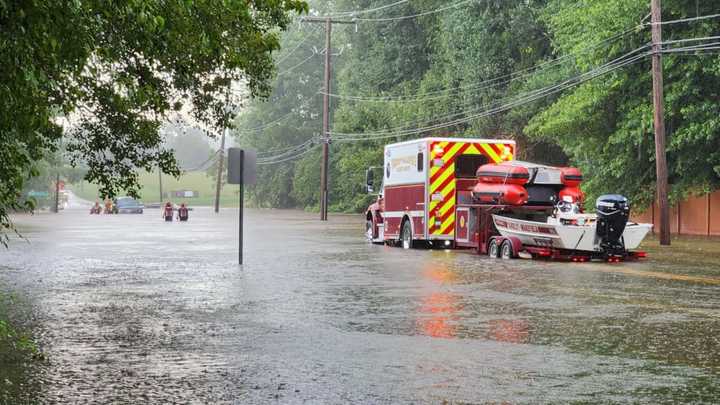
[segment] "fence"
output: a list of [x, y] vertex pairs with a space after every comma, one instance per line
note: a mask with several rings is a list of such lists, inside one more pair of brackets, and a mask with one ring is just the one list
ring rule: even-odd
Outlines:
[[[671, 208], [670, 219], [670, 229], [672, 234], [715, 236], [720, 236], [720, 190], [711, 194], [699, 197], [692, 197], [682, 202]], [[653, 223], [655, 227], [654, 231], [657, 231], [659, 224], [659, 211], [654, 203], [646, 212], [633, 216], [633, 220], [637, 222]]]

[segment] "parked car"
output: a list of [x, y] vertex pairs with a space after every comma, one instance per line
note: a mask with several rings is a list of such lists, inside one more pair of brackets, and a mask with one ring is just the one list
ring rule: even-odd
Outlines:
[[125, 213], [136, 214], [142, 214], [143, 212], [144, 206], [142, 202], [138, 201], [131, 197], [119, 197], [116, 201], [115, 206], [117, 213], [121, 214]]

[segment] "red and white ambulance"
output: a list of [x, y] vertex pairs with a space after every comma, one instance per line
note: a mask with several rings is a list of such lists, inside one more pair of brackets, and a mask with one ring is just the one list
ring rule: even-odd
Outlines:
[[[368, 208], [366, 215], [368, 236], [374, 243], [388, 243], [401, 242], [406, 249], [420, 242], [433, 245], [454, 246], [456, 241], [468, 239], [467, 217], [457, 206], [457, 191], [471, 188], [477, 183], [476, 170], [486, 163], [500, 163], [513, 160], [516, 153], [516, 143], [511, 140], [448, 138], [426, 138], [387, 145], [384, 150], [383, 178], [377, 201]], [[375, 182], [373, 169], [367, 171], [368, 189], [374, 188]]]

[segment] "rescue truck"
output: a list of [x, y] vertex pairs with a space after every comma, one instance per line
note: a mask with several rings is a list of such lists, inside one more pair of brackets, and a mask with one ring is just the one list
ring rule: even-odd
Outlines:
[[[405, 249], [424, 243], [434, 246], [453, 246], [456, 240], [456, 190], [472, 188], [476, 183], [476, 169], [489, 162], [497, 163], [513, 160], [516, 144], [511, 140], [497, 140], [450, 138], [424, 138], [385, 146], [384, 153], [383, 178], [378, 200], [366, 211], [368, 237], [375, 243], [401, 243]], [[374, 178], [375, 170], [370, 169], [366, 172], [368, 189], [374, 188]]]
[[[579, 188], [583, 177], [578, 169], [570, 167], [559, 168], [514, 160], [517, 145], [511, 140], [448, 138], [426, 138], [411, 141], [387, 145], [384, 151], [383, 177], [377, 200], [366, 210], [366, 231], [368, 239], [374, 243], [399, 245], [406, 249], [417, 247], [473, 248], [479, 253], [508, 259], [516, 257], [535, 258], [544, 257], [577, 261], [601, 260], [614, 261], [644, 257], [643, 252], [634, 252], [653, 225], [628, 223], [630, 205], [625, 197], [616, 195], [601, 196], [596, 203], [596, 215], [583, 212], [584, 194]], [[369, 168], [366, 175], [367, 191], [374, 191], [376, 168]]]

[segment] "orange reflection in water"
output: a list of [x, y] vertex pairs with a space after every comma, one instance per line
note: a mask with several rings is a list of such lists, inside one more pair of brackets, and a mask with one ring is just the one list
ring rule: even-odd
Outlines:
[[456, 296], [446, 293], [432, 293], [427, 297], [423, 298], [420, 310], [420, 316], [417, 322], [419, 328], [425, 335], [440, 338], [451, 338], [455, 337], [457, 328], [455, 323], [459, 318], [455, 315], [459, 310]]
[[509, 343], [527, 343], [529, 338], [529, 326], [527, 320], [490, 320], [489, 325], [488, 338], [497, 341]]
[[[458, 313], [461, 309], [458, 296], [447, 292], [439, 292], [435, 291], [422, 298], [419, 316], [416, 322], [419, 330], [425, 335], [438, 338], [452, 338], [456, 337], [457, 331], [457, 325], [459, 318]], [[451, 283], [457, 280], [458, 276], [443, 263], [432, 262], [428, 264], [423, 272], [424, 277], [438, 284], [442, 284]]]
[[445, 283], [452, 283], [458, 280], [458, 275], [454, 272], [449, 269], [445, 264], [439, 263], [435, 263], [427, 266], [426, 267], [423, 272], [423, 276], [440, 284]]

